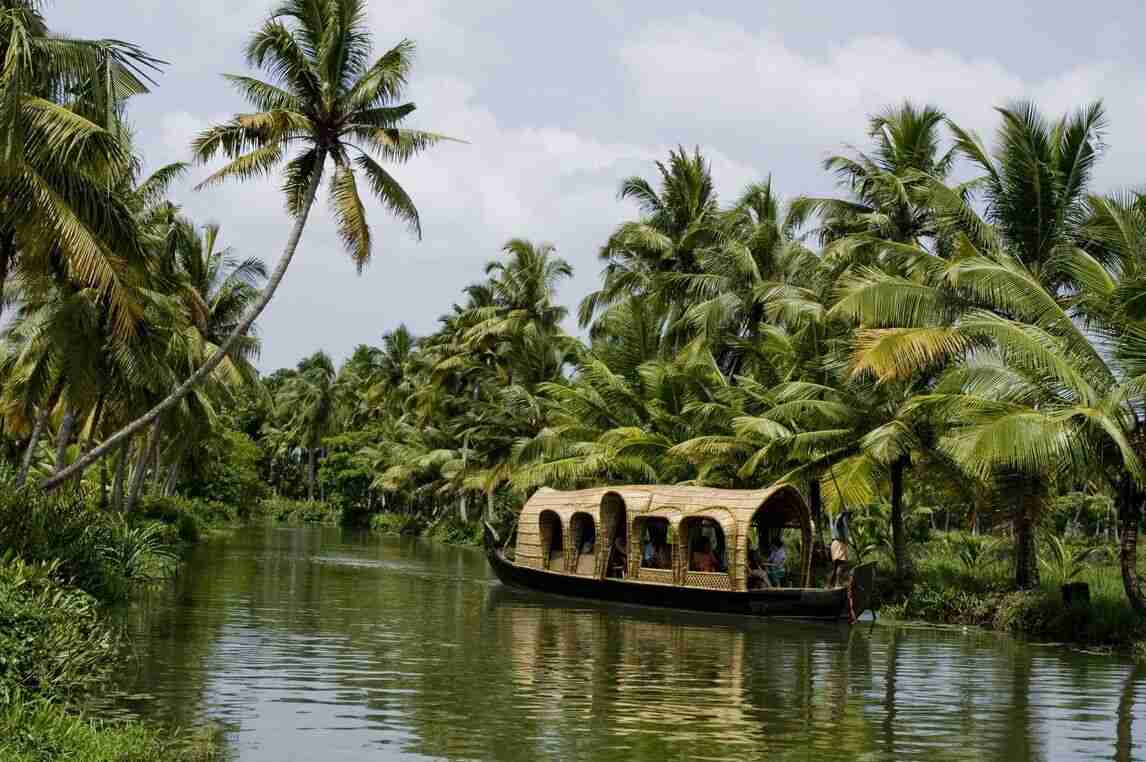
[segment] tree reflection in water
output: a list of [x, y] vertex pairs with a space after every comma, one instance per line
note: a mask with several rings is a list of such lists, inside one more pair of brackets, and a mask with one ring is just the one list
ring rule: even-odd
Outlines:
[[128, 709], [184, 724], [209, 717], [227, 724], [239, 759], [399, 759], [409, 755], [449, 759], [515, 760], [886, 759], [950, 760], [1088, 758], [1133, 759], [1132, 726], [1146, 674], [1115, 659], [1028, 647], [991, 635], [924, 629], [761, 621], [581, 602], [508, 590], [490, 579], [482, 556], [472, 551], [326, 529], [296, 530], [253, 529], [197, 549], [185, 573], [163, 594], [130, 612], [129, 623], [137, 635], [138, 672], [125, 676]]

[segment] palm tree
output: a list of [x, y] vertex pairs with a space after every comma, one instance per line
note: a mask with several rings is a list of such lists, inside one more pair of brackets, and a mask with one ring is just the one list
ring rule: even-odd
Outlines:
[[641, 219], [624, 223], [612, 234], [598, 256], [605, 264], [602, 287], [586, 297], [580, 304], [579, 319], [582, 326], [588, 326], [599, 312], [630, 296], [646, 296], [655, 292], [657, 279], [663, 273], [697, 271], [699, 251], [715, 243], [719, 207], [708, 163], [697, 148], [690, 156], [682, 147], [671, 152], [668, 163], [656, 162], [660, 178], [659, 191], [643, 178], [631, 177], [622, 182], [619, 198], [636, 200], [641, 213]]
[[[1048, 479], [1067, 465], [1085, 461], [1084, 452], [1066, 453], [1048, 445], [1076, 427], [1070, 416], [1088, 416], [1083, 400], [1093, 404], [1095, 419], [1115, 428], [1086, 430], [1106, 433], [1127, 469], [1135, 473], [1139, 468], [1123, 446], [1125, 438], [1114, 375], [1102, 356], [1072, 320], [1071, 295], [1086, 274], [1103, 269], [1081, 246], [1085, 239], [1079, 223], [1086, 218], [1086, 189], [1101, 138], [1103, 114], [1099, 103], [1051, 124], [1032, 105], [1021, 103], [999, 111], [1003, 119], [994, 156], [976, 137], [952, 124], [957, 149], [984, 173], [974, 186], [981, 189], [986, 215], [981, 218], [964, 193], [932, 182], [930, 191], [941, 238], [951, 243], [950, 251], [930, 251], [918, 245], [888, 244], [903, 267], [900, 275], [859, 268], [841, 284], [841, 297], [832, 312], [860, 323], [854, 365], [884, 379], [905, 379], [957, 357], [973, 358], [991, 349], [1002, 353], [1001, 365], [1034, 369], [1051, 391], [1053, 378], [1077, 398], [1031, 395], [1017, 402], [1039, 402], [1034, 412], [1004, 397], [989, 404], [968, 400], [966, 412], [954, 411], [956, 430], [947, 440], [947, 451], [971, 473], [995, 481], [1000, 493], [1012, 495], [1016, 543], [1016, 584], [1028, 588], [1038, 580], [1033, 530], [1045, 498]], [[1034, 423], [1049, 427], [1034, 436]]]
[[360, 270], [371, 260], [372, 238], [358, 186], [358, 172], [363, 175], [372, 194], [420, 236], [420, 219], [412, 200], [394, 177], [371, 156], [371, 151], [392, 162], [401, 163], [443, 139], [442, 135], [400, 127], [416, 106], [399, 102], [410, 67], [413, 44], [405, 40], [371, 63], [364, 0], [285, 0], [247, 45], [247, 63], [270, 73], [272, 83], [234, 74], [227, 77], [257, 110], [208, 129], [194, 141], [195, 159], [205, 163], [221, 153], [231, 161], [200, 184], [203, 188], [230, 178], [248, 179], [269, 173], [286, 158], [287, 150], [298, 150], [283, 169], [287, 211], [295, 219], [284, 250], [260, 296], [210, 358], [159, 403], [42, 485], [48, 490], [103, 455], [174, 406], [227, 357], [232, 345], [246, 334], [272, 298], [294, 256], [328, 161], [334, 165], [330, 188], [330, 199], [343, 244]]
[[749, 186], [734, 206], [719, 216], [716, 242], [698, 252], [695, 272], [665, 273], [657, 284], [659, 302], [679, 305], [680, 318], [667, 332], [686, 341], [699, 338], [713, 351], [725, 376], [732, 378], [741, 373], [766, 375], [772, 372], [768, 347], [776, 329], [783, 327], [795, 332], [812, 329], [822, 322], [823, 308], [817, 293], [821, 286], [819, 259], [796, 238], [789, 220], [784, 217], [770, 180]]
[[308, 466], [307, 474], [308, 498], [313, 500], [317, 471], [317, 457], [324, 438], [334, 433], [337, 418], [335, 381], [336, 373], [330, 357], [323, 352], [319, 352], [299, 362], [297, 373], [287, 381], [276, 397], [276, 412], [279, 418], [284, 420], [294, 439], [307, 452]]
[[814, 214], [820, 215], [820, 227], [815, 231], [825, 247], [823, 256], [838, 271], [859, 264], [873, 265], [884, 249], [883, 241], [916, 244], [936, 236], [935, 216], [929, 191], [934, 182], [946, 179], [956, 156], [954, 150], [941, 151], [940, 129], [946, 121], [943, 112], [932, 106], [917, 107], [907, 101], [900, 106], [889, 108], [869, 120], [868, 135], [875, 142], [871, 152], [854, 151], [852, 155], [834, 155], [825, 160], [823, 168], [835, 174], [841, 187], [847, 191], [848, 198], [799, 197], [792, 203], [791, 224], [801, 222]]
[[129, 332], [137, 313], [127, 268], [142, 257], [142, 246], [133, 218], [122, 197], [106, 191], [133, 163], [120, 127], [120, 111], [128, 97], [147, 91], [148, 73], [156, 71], [161, 63], [131, 44], [110, 40], [79, 40], [51, 34], [35, 0], [0, 0], [0, 59], [5, 62], [0, 75], [0, 132], [5, 136], [0, 147], [0, 283], [0, 292], [17, 265], [44, 273], [51, 269], [51, 259], [62, 257], [74, 279], [108, 294], [119, 332]]

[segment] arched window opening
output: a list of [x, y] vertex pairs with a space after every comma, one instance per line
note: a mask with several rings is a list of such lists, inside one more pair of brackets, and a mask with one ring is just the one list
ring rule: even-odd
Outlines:
[[747, 589], [773, 588], [789, 586], [800, 577], [799, 562], [800, 562], [801, 534], [799, 528], [788, 528], [780, 526], [768, 526], [758, 520], [760, 516], [757, 514], [749, 528], [748, 540], [747, 577]]
[[719, 523], [712, 519], [703, 517], [688, 520], [686, 524], [689, 550], [688, 561], [688, 570], [712, 573], [727, 573], [727, 551], [724, 533]]
[[579, 575], [592, 576], [595, 572], [595, 562], [597, 546], [596, 527], [592, 516], [588, 513], [580, 512], [573, 515], [570, 522], [570, 530], [572, 542], [573, 553], [570, 570]]
[[541, 538], [543, 568], [550, 570], [564, 571], [564, 540], [560, 517], [554, 511], [546, 510], [539, 515], [539, 526]]
[[640, 564], [641, 568], [656, 569], [671, 569], [673, 556], [669, 522], [666, 518], [652, 517], [646, 519], [642, 522], [641, 543], [641, 557]]
[[758, 589], [766, 587], [810, 586], [812, 529], [810, 516], [798, 492], [790, 488], [784, 488], [771, 495], [752, 515], [747, 536], [747, 589]]
[[610, 492], [602, 498], [601, 507], [602, 536], [599, 543], [606, 551], [598, 556], [603, 559], [604, 569], [598, 569], [598, 573], [610, 578], [624, 579], [628, 572], [628, 520], [625, 502], [618, 494]]
[[678, 557], [675, 547], [676, 542], [674, 529], [669, 519], [661, 516], [641, 516], [634, 523], [634, 531], [631, 566], [633, 574], [642, 581], [664, 584], [675, 584], [678, 576]]

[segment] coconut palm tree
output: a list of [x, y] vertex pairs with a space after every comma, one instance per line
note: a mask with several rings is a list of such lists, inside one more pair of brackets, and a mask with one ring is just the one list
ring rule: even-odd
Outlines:
[[337, 375], [330, 357], [325, 352], [319, 352], [299, 362], [297, 373], [289, 379], [276, 397], [276, 412], [293, 434], [294, 441], [307, 452], [308, 464], [307, 477], [308, 499], [313, 500], [317, 471], [317, 459], [324, 438], [334, 433], [337, 419], [335, 382]]
[[943, 151], [940, 131], [946, 121], [943, 112], [932, 106], [917, 107], [908, 101], [899, 106], [889, 108], [869, 120], [868, 133], [874, 144], [870, 151], [853, 151], [851, 155], [832, 155], [824, 161], [824, 168], [836, 175], [840, 186], [847, 191], [847, 198], [801, 197], [793, 201], [790, 223], [795, 224], [818, 214], [820, 223], [815, 233], [825, 246], [823, 255], [836, 272], [858, 264], [873, 265], [884, 251], [883, 242], [915, 243], [934, 238], [937, 233], [929, 189], [934, 182], [945, 180], [956, 158], [954, 148]]
[[630, 296], [647, 296], [654, 293], [658, 276], [665, 272], [696, 272], [698, 252], [716, 242], [715, 223], [720, 212], [709, 165], [697, 147], [690, 156], [682, 147], [671, 152], [668, 163], [656, 162], [660, 178], [660, 190], [641, 177], [631, 177], [621, 182], [620, 199], [633, 199], [638, 203], [641, 219], [620, 224], [598, 254], [604, 266], [602, 287], [583, 299], [579, 308], [579, 320], [583, 327], [590, 325], [595, 315], [613, 304]]
[[257, 110], [235, 116], [227, 123], [209, 128], [195, 140], [195, 159], [204, 163], [221, 154], [231, 160], [199, 185], [204, 188], [229, 179], [262, 177], [287, 160], [282, 171], [287, 210], [294, 221], [282, 254], [260, 296], [209, 359], [161, 401], [63, 471], [42, 484], [49, 489], [96, 460], [179, 402], [227, 357], [232, 345], [247, 333], [275, 293], [295, 253], [328, 163], [333, 165], [329, 197], [343, 244], [360, 270], [369, 263], [374, 245], [358, 183], [361, 174], [371, 194], [420, 236], [420, 219], [413, 201], [399, 183], [371, 154], [400, 164], [443, 139], [442, 135], [401, 127], [416, 106], [400, 101], [412, 61], [413, 44], [405, 40], [372, 62], [364, 0], [285, 0], [246, 45], [247, 63], [270, 73], [271, 82], [229, 74], [228, 79]]
[[[833, 314], [854, 320], [863, 327], [857, 334], [855, 366], [884, 380], [909, 378], [928, 367], [991, 350], [1003, 353], [1002, 365], [1030, 365], [1046, 379], [1062, 378], [1064, 387], [1083, 397], [1040, 402], [1039, 412], [991, 405], [991, 416], [980, 412], [958, 418], [957, 437], [947, 439], [947, 451], [973, 474], [998, 481], [999, 492], [1013, 496], [1016, 537], [1016, 582], [1021, 588], [1033, 585], [1038, 577], [1033, 528], [1046, 497], [1045, 484], [1060, 468], [1050, 458], [1065, 455], [1038, 438], [1018, 435], [1035, 421], [1047, 423], [1046, 436], [1063, 436], [1066, 424], [1050, 413], [1055, 407], [1064, 416], [1086, 414], [1072, 404], [1086, 399], [1102, 411], [1100, 417], [1112, 426], [1119, 415], [1115, 376], [1100, 353], [1072, 320], [1071, 296], [1086, 276], [1103, 270], [1100, 263], [1083, 249], [1088, 181], [1096, 158], [1104, 120], [1100, 103], [1050, 124], [1031, 105], [1022, 103], [1000, 110], [1002, 124], [995, 153], [991, 154], [976, 136], [952, 124], [957, 149], [984, 173], [977, 182], [986, 213], [981, 217], [963, 193], [932, 182], [929, 191], [941, 237], [951, 243], [950, 251], [930, 251], [918, 245], [888, 244], [902, 265], [901, 275], [860, 268], [843, 280]], [[1120, 424], [1109, 435], [1126, 468], [1137, 472], [1137, 466], [1123, 447], [1125, 430]], [[1076, 464], [1081, 460], [1071, 457], [1062, 462]]]
[[128, 268], [142, 257], [142, 244], [129, 209], [120, 195], [106, 192], [133, 162], [119, 125], [122, 106], [130, 96], [147, 91], [148, 74], [157, 70], [161, 62], [131, 44], [110, 40], [80, 40], [51, 34], [35, 0], [0, 0], [0, 96], [0, 222], [0, 297], [7, 279], [18, 266], [48, 273], [52, 259], [62, 257], [73, 279], [108, 294], [118, 331], [129, 332], [139, 309], [133, 298]]

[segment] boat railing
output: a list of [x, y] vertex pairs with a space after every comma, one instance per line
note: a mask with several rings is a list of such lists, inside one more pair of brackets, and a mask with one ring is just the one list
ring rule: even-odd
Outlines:
[[675, 581], [674, 577], [674, 573], [672, 569], [667, 569], [639, 566], [637, 572], [637, 579], [644, 582], [652, 582], [660, 584], [672, 585]]
[[684, 579], [685, 586], [725, 591], [732, 591], [733, 587], [730, 573], [695, 571], [690, 570], [685, 572]]

